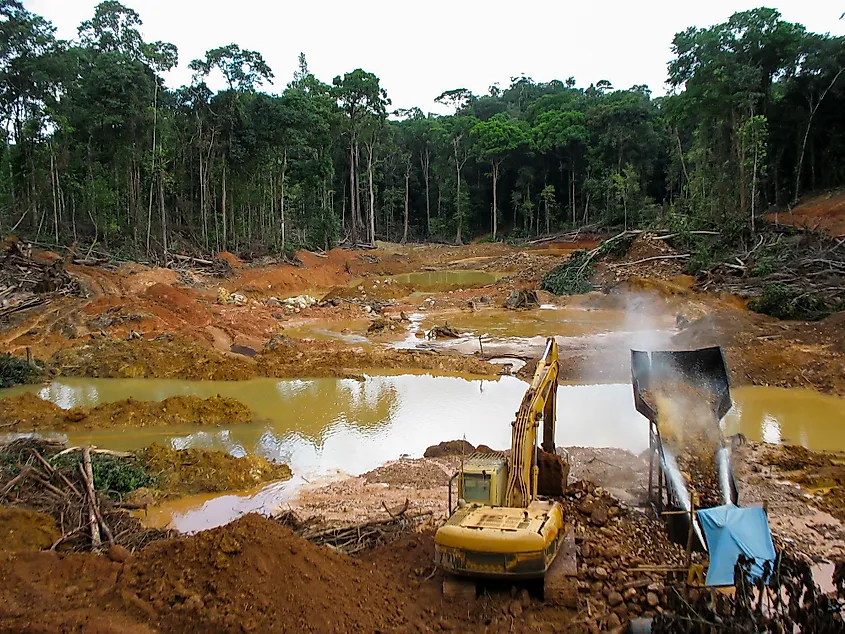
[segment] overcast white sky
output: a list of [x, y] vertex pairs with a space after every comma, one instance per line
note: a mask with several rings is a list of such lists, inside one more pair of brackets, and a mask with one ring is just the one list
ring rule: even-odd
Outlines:
[[[190, 82], [189, 61], [204, 54], [205, 50], [231, 43], [260, 52], [275, 73], [277, 90], [282, 90], [295, 71], [299, 52], [305, 52], [311, 72], [329, 84], [334, 76], [360, 67], [379, 76], [395, 107], [419, 106], [425, 111], [443, 111], [432, 100], [446, 89], [465, 87], [481, 95], [495, 82], [507, 86], [511, 77], [524, 74], [539, 82], [574, 76], [580, 88], [606, 78], [618, 89], [647, 83], [655, 95], [663, 94], [671, 41], [675, 33], [689, 26], [709, 26], [726, 20], [733, 13], [763, 5], [778, 8], [786, 20], [803, 23], [810, 31], [845, 34], [845, 20], [839, 20], [845, 4], [836, 0], [706, 0], [702, 2], [686, 0], [524, 0], [520, 2], [493, 0], [431, 0], [415, 3], [375, 0], [341, 1], [317, 0], [121, 0], [142, 16], [144, 39], [169, 41], [178, 46], [180, 65], [167, 79], [172, 87]], [[92, 16], [98, 0], [23, 0], [26, 7], [54, 22], [60, 38], [75, 38], [77, 24]]]

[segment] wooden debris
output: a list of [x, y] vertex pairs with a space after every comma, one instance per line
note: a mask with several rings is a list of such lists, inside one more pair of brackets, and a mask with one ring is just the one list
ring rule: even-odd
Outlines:
[[432, 515], [431, 511], [416, 513], [408, 513], [409, 500], [397, 509], [388, 509], [385, 504], [385, 511], [391, 516], [387, 519], [371, 520], [351, 525], [326, 527], [314, 518], [303, 520], [291, 511], [287, 511], [276, 517], [275, 520], [291, 529], [305, 539], [313, 543], [326, 546], [345, 554], [353, 554], [373, 548], [413, 529], [420, 521]]
[[96, 496], [94, 488], [93, 475], [90, 452], [89, 447], [83, 447], [83, 462], [80, 468], [86, 489], [89, 512], [89, 525], [91, 533], [92, 548], [96, 549], [100, 547], [101, 543], [100, 527], [97, 517], [96, 500]]

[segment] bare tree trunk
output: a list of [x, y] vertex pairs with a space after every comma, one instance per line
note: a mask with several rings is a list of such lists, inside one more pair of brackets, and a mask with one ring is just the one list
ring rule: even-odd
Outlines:
[[286, 239], [285, 201], [284, 197], [285, 187], [285, 182], [287, 162], [287, 147], [283, 151], [283, 158], [280, 185], [280, 197], [279, 201], [280, 205], [281, 241], [281, 250], [284, 252]]
[[740, 211], [743, 216], [747, 211], [747, 194], [745, 174], [744, 156], [744, 152], [738, 114], [734, 110], [732, 113], [734, 134], [735, 138], [735, 150], [739, 168], [740, 190]]
[[158, 85], [156, 81], [154, 93], [154, 121], [152, 141], [151, 177], [147, 221], [146, 246], [147, 257], [149, 257], [151, 250], [151, 224], [153, 200], [153, 190], [154, 182], [155, 162], [157, 123], [157, 99]]
[[453, 141], [453, 145], [457, 179], [456, 192], [456, 207], [457, 225], [456, 244], [461, 245], [462, 243], [462, 226], [461, 203], [461, 169], [466, 160], [460, 161], [458, 155], [458, 146], [463, 135], [458, 135]]
[[403, 233], [402, 244], [407, 243], [409, 227], [409, 191], [410, 169], [410, 158], [406, 166], [405, 177], [405, 188], [404, 211], [404, 229]]
[[497, 236], [497, 218], [498, 214], [497, 201], [497, 185], [499, 169], [499, 162], [495, 161], [491, 161], [492, 169], [493, 198], [492, 221], [492, 234], [494, 241]]
[[221, 195], [222, 199], [221, 206], [222, 215], [221, 219], [222, 223], [222, 250], [228, 250], [228, 238], [227, 206], [227, 200], [226, 179], [227, 167], [225, 159], [223, 165], [222, 184]]
[[369, 242], [371, 245], [375, 245], [375, 220], [374, 199], [373, 166], [374, 144], [374, 140], [367, 144], [368, 158], [368, 175], [369, 197]]
[[839, 77], [845, 70], [844, 66], [837, 73], [831, 82], [820, 95], [814, 107], [810, 100], [810, 113], [801, 146], [796, 171], [796, 182], [795, 191], [793, 199], [793, 204], [797, 203], [799, 197], [802, 167], [805, 154], [806, 146], [814, 116], [820, 104], [824, 99]]
[[200, 125], [199, 152], [199, 181], [200, 189], [199, 193], [200, 199], [200, 211], [202, 226], [202, 232], [203, 240], [206, 250], [209, 249], [207, 220], [205, 198], [205, 182], [204, 173], [203, 154], [201, 128]]
[[355, 144], [353, 140], [350, 144], [350, 214], [351, 234], [353, 246], [358, 244], [358, 227], [356, 207], [357, 198], [356, 193], [357, 187], [356, 183], [355, 164]]
[[57, 194], [56, 175], [53, 148], [51, 144], [50, 151], [50, 169], [51, 183], [53, 207], [54, 233], [56, 244], [59, 242], [59, 232], [58, 211]]
[[362, 229], [366, 231], [366, 226], [364, 223], [359, 179], [360, 173], [360, 148], [356, 140], [355, 151], [355, 191], [356, 203], [355, 207], [356, 213], [356, 219], [359, 229]]
[[159, 193], [160, 217], [162, 236], [162, 240], [163, 250], [166, 258], [168, 250], [166, 214], [164, 202], [164, 189], [163, 178], [159, 177]]
[[421, 157], [425, 185], [426, 207], [426, 236], [430, 235], [431, 231], [430, 214], [430, 177], [429, 173], [430, 167], [430, 151], [427, 146]]

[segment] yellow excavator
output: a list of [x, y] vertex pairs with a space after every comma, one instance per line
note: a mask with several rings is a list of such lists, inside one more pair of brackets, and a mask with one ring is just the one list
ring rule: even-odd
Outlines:
[[[549, 572], [565, 541], [573, 543], [567, 549], [572, 571], [563, 574], [574, 574], [574, 541], [567, 539], [561, 505], [540, 495], [559, 496], [564, 493], [569, 466], [555, 454], [554, 438], [556, 414], [555, 409], [559, 368], [557, 343], [550, 337], [512, 425], [512, 440], [510, 457], [500, 452], [471, 454], [449, 483], [449, 518], [438, 530], [435, 537], [435, 563], [441, 570], [456, 577], [522, 580], [543, 579], [547, 582], [544, 592], [549, 595]], [[452, 509], [452, 491], [457, 478], [457, 506]], [[538, 446], [539, 427], [542, 423], [542, 444]]]

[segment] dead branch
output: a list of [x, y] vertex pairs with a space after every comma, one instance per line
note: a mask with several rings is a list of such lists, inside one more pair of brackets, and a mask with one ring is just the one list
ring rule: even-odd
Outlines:
[[687, 254], [666, 255], [660, 256], [654, 256], [630, 262], [611, 264], [608, 267], [615, 268], [620, 268], [640, 264], [651, 261], [677, 259], [683, 259], [691, 257], [691, 254], [687, 253]]
[[195, 264], [206, 266], [213, 266], [214, 262], [211, 260], [201, 258], [197, 258], [193, 257], [170, 253], [171, 254], [167, 254], [174, 259], [184, 262], [189, 262]]
[[388, 508], [384, 500], [381, 505], [391, 518], [396, 518], [401, 516], [405, 514], [409, 507], [409, 500], [407, 497], [404, 504], [398, 507], [392, 509]]
[[91, 533], [92, 547], [94, 549], [101, 547], [101, 539], [99, 523], [97, 518], [98, 512], [96, 508], [96, 496], [94, 488], [93, 475], [90, 452], [89, 447], [83, 447], [83, 463], [79, 467], [86, 489], [88, 496], [89, 517], [88, 521]]
[[77, 488], [69, 481], [65, 475], [58, 471], [42, 457], [40, 453], [36, 450], [32, 448], [31, 453], [47, 470], [51, 476], [58, 476], [63, 482], [77, 497], [81, 497], [81, 495]]
[[107, 455], [119, 458], [129, 458], [135, 455], [131, 452], [124, 452], [94, 448], [92, 447], [84, 447], [84, 448], [75, 446], [63, 450], [52, 456], [50, 460], [54, 460], [60, 456], [76, 451], [82, 450], [83, 452], [87, 450], [92, 454]]
[[0, 493], [0, 498], [4, 497], [7, 493], [11, 491], [14, 486], [27, 477], [32, 469], [30, 466], [25, 466], [18, 475], [13, 478], [8, 483]]

